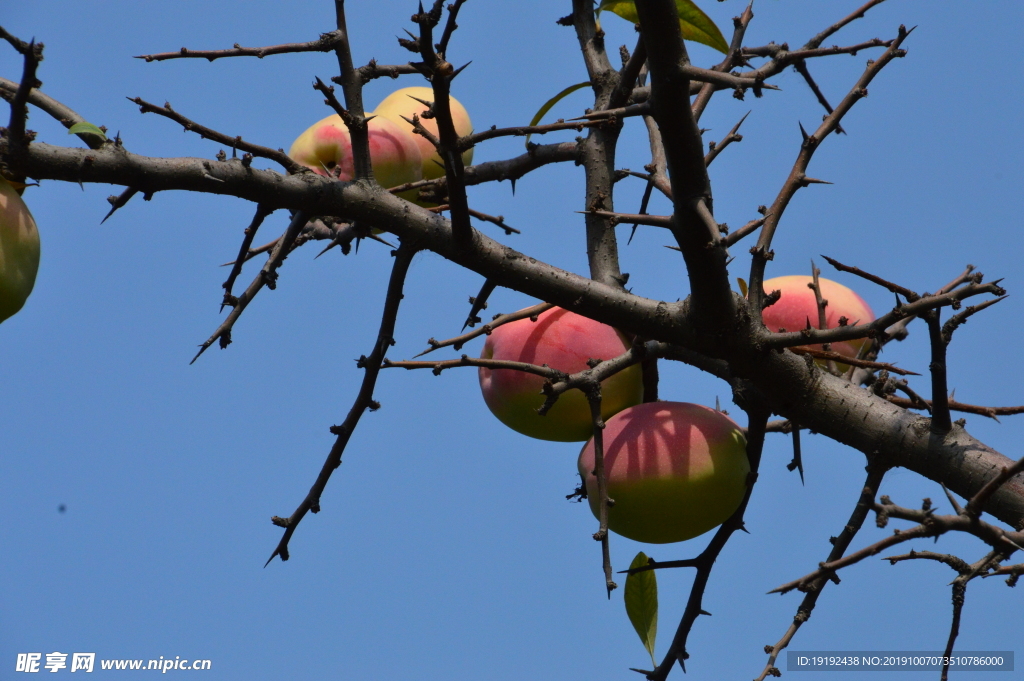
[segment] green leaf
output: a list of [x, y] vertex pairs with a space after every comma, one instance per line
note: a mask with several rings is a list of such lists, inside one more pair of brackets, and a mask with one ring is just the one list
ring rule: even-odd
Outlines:
[[738, 283], [741, 295], [745, 298], [747, 297], [748, 289], [747, 284], [745, 280], [741, 278], [737, 278], [737, 283]]
[[[542, 106], [531, 120], [528, 126], [533, 126], [537, 125], [546, 113], [556, 104], [562, 99], [574, 92], [585, 87], [590, 86], [590, 81], [579, 83], [568, 87], [563, 90], [550, 99]], [[526, 144], [528, 148], [531, 135], [526, 135]]]
[[[654, 656], [658, 614], [658, 599], [656, 574], [654, 569], [627, 575], [624, 591], [624, 598], [627, 615], [652, 659], [652, 663], [657, 666]], [[649, 558], [641, 551], [632, 561], [630, 569], [647, 566]]]
[[68, 130], [68, 134], [90, 134], [98, 136], [103, 140], [107, 139], [103, 131], [98, 127], [93, 124], [84, 121], [72, 125]]
[[[716, 24], [691, 0], [675, 0], [683, 38], [707, 45], [723, 53], [728, 54], [729, 46]], [[609, 11], [633, 23], [640, 23], [633, 0], [603, 0], [596, 12]]]

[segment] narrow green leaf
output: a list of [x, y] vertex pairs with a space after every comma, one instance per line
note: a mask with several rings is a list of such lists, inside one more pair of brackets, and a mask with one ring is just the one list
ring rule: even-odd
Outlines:
[[98, 136], [103, 140], [107, 139], [103, 131], [98, 127], [93, 124], [86, 122], [80, 122], [71, 126], [68, 130], [68, 134], [90, 134]]
[[738, 283], [741, 295], [746, 299], [748, 291], [748, 286], [745, 280], [741, 278], [737, 278]]
[[[633, 626], [651, 657], [652, 663], [657, 666], [654, 656], [658, 614], [658, 599], [656, 574], [654, 570], [627, 575], [624, 591], [624, 599], [627, 614]], [[649, 558], [641, 551], [632, 561], [630, 569], [646, 566]]]
[[[563, 90], [550, 99], [542, 106], [531, 120], [528, 126], [533, 126], [537, 125], [546, 113], [556, 104], [565, 97], [574, 92], [585, 87], [590, 86], [590, 81], [579, 83], [568, 87]], [[526, 145], [529, 145], [531, 135], [526, 135]]]
[[[707, 45], [723, 53], [728, 54], [729, 46], [716, 24], [691, 0], [675, 0], [683, 38]], [[603, 0], [596, 12], [609, 11], [633, 23], [640, 23], [633, 0]]]

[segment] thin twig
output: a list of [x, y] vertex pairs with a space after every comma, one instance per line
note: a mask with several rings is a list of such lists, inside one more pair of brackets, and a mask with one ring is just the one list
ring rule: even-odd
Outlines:
[[482, 310], [486, 309], [488, 298], [498, 285], [493, 281], [487, 278], [482, 285], [480, 290], [476, 296], [470, 297], [469, 301], [471, 305], [471, 309], [461, 330], [464, 331], [468, 327], [473, 327], [482, 320], [478, 315]]
[[585, 390], [590, 408], [593, 427], [592, 439], [593, 443], [595, 460], [595, 468], [593, 472], [597, 480], [597, 493], [599, 513], [599, 528], [592, 538], [601, 542], [602, 550], [602, 566], [605, 579], [606, 592], [609, 599], [612, 592], [617, 586], [612, 577], [613, 573], [610, 556], [608, 521], [609, 508], [615, 502], [608, 497], [607, 482], [607, 472], [605, 467], [604, 454], [603, 431], [605, 424], [601, 414], [601, 385], [596, 381]]
[[281, 150], [277, 150], [246, 142], [240, 136], [232, 137], [197, 123], [174, 111], [168, 102], [162, 107], [145, 101], [139, 97], [127, 98], [139, 106], [142, 113], [155, 113], [178, 123], [186, 130], [199, 134], [201, 138], [208, 139], [218, 142], [234, 149], [239, 149], [255, 156], [275, 161], [282, 166], [291, 174], [306, 172], [305, 168], [296, 162]]
[[731, 246], [743, 238], [757, 230], [764, 224], [766, 217], [763, 217], [749, 222], [744, 225], [744, 226], [725, 236], [724, 241], [727, 246]]
[[[1024, 414], [1024, 406], [1002, 407], [995, 407], [967, 404], [951, 400], [947, 400], [948, 405], [951, 410], [960, 412], [980, 415], [995, 419], [997, 416]], [[885, 398], [894, 404], [906, 408], [923, 408], [931, 410], [932, 405], [929, 400], [923, 400], [923, 405], [915, 399], [906, 399], [889, 395]]]
[[749, 110], [719, 143], [709, 142], [709, 151], [704, 157], [705, 166], [709, 166], [722, 151], [733, 142], [742, 142], [743, 136], [738, 134], [738, 130], [749, 114]]
[[988, 499], [1004, 484], [1018, 474], [1024, 471], [1024, 456], [1013, 465], [1002, 468], [999, 473], [983, 486], [969, 501], [964, 510], [964, 514], [969, 517], [975, 519], [979, 518]]
[[290, 251], [291, 246], [302, 228], [308, 222], [308, 215], [303, 211], [296, 211], [286, 231], [276, 243], [270, 256], [245, 292], [232, 301], [233, 307], [227, 318], [200, 347], [190, 364], [195, 362], [214, 342], [219, 342], [221, 349], [226, 348], [231, 342], [231, 333], [235, 323], [247, 306], [265, 285], [276, 289], [277, 270]]
[[758, 316], [763, 305], [763, 279], [765, 267], [770, 255], [773, 237], [786, 208], [799, 189], [806, 186], [812, 179], [806, 175], [807, 168], [816, 150], [828, 135], [835, 131], [836, 127], [855, 104], [867, 95], [867, 86], [889, 62], [906, 54], [900, 47], [910, 32], [901, 25], [897, 36], [877, 60], [871, 61], [861, 76], [832, 113], [828, 115], [813, 134], [805, 134], [798, 156], [786, 181], [769, 210], [770, 214], [762, 229], [758, 243], [754, 250], [749, 279], [749, 294], [753, 309]]
[[[794, 63], [794, 67], [801, 75], [827, 113], [831, 114], [834, 109], [829, 103], [812, 76], [804, 60], [799, 60]], [[837, 124], [836, 129], [836, 133], [843, 134], [847, 134], [841, 125]]]
[[364, 370], [364, 376], [357, 396], [344, 422], [339, 426], [333, 426], [330, 431], [336, 436], [336, 440], [309, 492], [293, 513], [288, 518], [272, 517], [273, 524], [286, 528], [285, 532], [265, 565], [269, 564], [275, 557], [280, 557], [282, 561], [288, 560], [290, 539], [307, 512], [319, 513], [321, 496], [332, 474], [340, 465], [343, 452], [362, 415], [367, 409], [374, 410], [380, 407], [372, 398], [378, 375], [387, 350], [393, 343], [394, 331], [407, 273], [417, 249], [403, 241], [396, 252], [385, 300], [379, 332], [370, 355], [361, 357], [357, 365]]
[[[842, 557], [861, 528], [871, 508], [883, 478], [887, 470], [884, 466], [874, 463], [868, 465], [866, 479], [854, 508], [849, 519], [837, 537], [832, 540], [833, 546], [826, 561], [830, 563]], [[799, 629], [810, 617], [819, 597], [829, 580], [820, 578], [810, 584], [789, 628], [778, 642], [768, 650], [769, 658], [764, 669], [755, 681], [763, 681], [771, 672], [780, 653], [788, 646]]]
[[888, 537], [849, 555], [820, 564], [816, 570], [798, 579], [772, 589], [769, 593], [786, 593], [795, 589], [806, 590], [818, 579], [831, 577], [840, 569], [850, 566], [891, 547], [915, 539], [938, 536], [953, 531], [964, 532], [977, 537], [997, 550], [1011, 553], [1020, 549], [1024, 541], [1024, 531], [1010, 532], [976, 518], [969, 517], [966, 513], [955, 515], [936, 515], [931, 508], [920, 510], [897, 507], [884, 495], [879, 503], [874, 503], [873, 508], [878, 515], [880, 527], [890, 517], [913, 521], [920, 524], [907, 530], [898, 530]]
[[555, 306], [549, 303], [541, 303], [515, 312], [497, 316], [490, 322], [474, 330], [453, 338], [442, 341], [438, 341], [432, 338], [427, 341], [431, 347], [413, 357], [418, 357], [443, 347], [452, 346], [456, 351], [461, 349], [466, 342], [482, 335], [488, 335], [497, 327], [510, 322], [528, 318], [535, 319], [541, 313]]
[[183, 47], [178, 51], [138, 56], [134, 57], [148, 62], [187, 58], [199, 58], [206, 59], [211, 62], [219, 58], [238, 57], [256, 57], [261, 59], [266, 56], [289, 53], [318, 52], [329, 52], [333, 50], [340, 37], [337, 31], [321, 34], [319, 39], [304, 43], [292, 43], [261, 47], [243, 47], [236, 43], [231, 49], [213, 50], [193, 50]]
[[251, 245], [256, 234], [264, 219], [271, 213], [272, 209], [262, 204], [258, 204], [256, 211], [249, 225], [245, 230], [239, 253], [226, 280], [222, 286], [224, 290], [224, 299], [221, 305], [221, 312], [225, 305], [237, 305], [237, 299], [231, 294], [235, 280], [240, 273], [250, 251]]

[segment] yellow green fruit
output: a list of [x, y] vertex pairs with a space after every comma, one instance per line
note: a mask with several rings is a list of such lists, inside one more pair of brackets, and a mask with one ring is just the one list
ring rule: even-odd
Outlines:
[[40, 240], [36, 224], [26, 204], [11, 184], [0, 176], [0, 322], [12, 316], [22, 308], [33, 288], [40, 260]]
[[[433, 144], [425, 138], [412, 132], [413, 126], [402, 118], [404, 117], [411, 120], [414, 114], [420, 115], [420, 121], [424, 128], [437, 137], [438, 133], [436, 120], [432, 118], [422, 118], [422, 114], [429, 108], [416, 99], [428, 102], [434, 102], [433, 88], [419, 86], [405, 88], [395, 91], [381, 102], [373, 113], [393, 121], [414, 137], [419, 147], [423, 159], [422, 174], [423, 179], [434, 179], [445, 175], [444, 165]], [[473, 130], [468, 111], [453, 97], [449, 97], [451, 112], [456, 133], [461, 137], [471, 134]], [[473, 156], [473, 148], [462, 153], [463, 164], [467, 166], [471, 164]]]
[[[639, 542], [670, 543], [694, 538], [720, 525], [734, 513], [744, 497], [749, 471], [745, 439], [738, 425], [722, 413], [700, 405], [675, 402], [654, 402], [640, 404], [623, 410], [608, 420], [603, 432], [604, 464], [608, 495], [615, 502], [608, 510], [609, 528], [616, 533]], [[592, 438], [584, 447], [578, 459], [578, 469], [584, 481], [592, 513], [599, 518], [600, 502], [597, 485], [594, 444]]]

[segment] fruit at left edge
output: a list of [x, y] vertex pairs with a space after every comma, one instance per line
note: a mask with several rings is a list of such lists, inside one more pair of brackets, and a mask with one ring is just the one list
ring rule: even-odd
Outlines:
[[12, 316], [22, 308], [33, 288], [40, 260], [40, 240], [35, 222], [28, 208], [13, 186], [0, 176], [0, 322]]
[[[393, 187], [422, 179], [422, 158], [416, 142], [411, 134], [393, 122], [381, 117], [375, 117], [368, 122], [369, 144], [372, 170], [377, 183], [386, 188]], [[354, 163], [350, 134], [347, 127], [338, 115], [334, 114], [321, 120], [302, 133], [291, 146], [289, 156], [320, 175], [336, 177], [344, 182], [354, 178]]]
[[[789, 331], [799, 331], [806, 328], [809, 321], [812, 328], [819, 328], [817, 304], [814, 292], [808, 285], [813, 282], [813, 277], [804, 275], [789, 275], [763, 281], [763, 288], [766, 294], [778, 289], [782, 297], [774, 304], [764, 309], [762, 315], [764, 324], [770, 331], [777, 332], [783, 328]], [[846, 317], [848, 325], [865, 324], [875, 320], [873, 312], [864, 300], [852, 290], [836, 282], [819, 277], [822, 298], [829, 304], [825, 307], [826, 327], [830, 329], [839, 326], [839, 318]], [[856, 357], [868, 338], [859, 340], [839, 342], [830, 344], [833, 351], [848, 357]], [[821, 349], [821, 345], [809, 345], [815, 349]]]
[[[423, 161], [422, 174], [424, 179], [435, 179], [445, 175], [445, 169], [442, 161], [432, 143], [425, 138], [412, 132], [412, 125], [403, 119], [403, 117], [411, 120], [414, 114], [421, 115], [420, 121], [424, 128], [434, 135], [438, 135], [436, 119], [422, 118], [422, 114], [428, 108], [416, 99], [430, 102], [434, 100], [433, 88], [419, 86], [404, 88], [394, 92], [383, 100], [377, 107], [373, 113], [378, 116], [390, 119], [413, 136], [420, 149]], [[467, 110], [453, 97], [449, 97], [450, 107], [456, 134], [461, 137], [471, 134], [473, 129]], [[470, 166], [473, 156], [473, 149], [467, 149], [462, 155], [464, 165]]]
[[[651, 402], [628, 408], [609, 419], [603, 432], [604, 458], [608, 495], [615, 502], [608, 510], [609, 529], [634, 541], [657, 544], [684, 541], [698, 536], [725, 522], [739, 506], [744, 496], [750, 470], [746, 452], [746, 441], [738, 425], [722, 413], [700, 405], [676, 402]], [[599, 503], [593, 438], [584, 447], [578, 459], [578, 469], [584, 481], [592, 513], [599, 518]]]
[[[589, 359], [609, 360], [625, 352], [631, 346], [626, 337], [614, 328], [560, 308], [553, 308], [539, 314], [537, 320], [523, 319], [497, 327], [487, 338], [481, 356], [486, 359], [507, 360], [542, 365], [567, 373], [574, 373], [587, 369]], [[586, 440], [592, 434], [592, 419], [588, 401], [581, 391], [573, 389], [563, 393], [544, 417], [535, 412], [546, 400], [541, 391], [546, 379], [533, 374], [512, 370], [479, 368], [479, 380], [485, 402], [495, 416], [513, 430], [538, 439], [567, 442]], [[643, 400], [641, 367], [634, 365], [602, 381], [602, 417], [606, 418]]]

